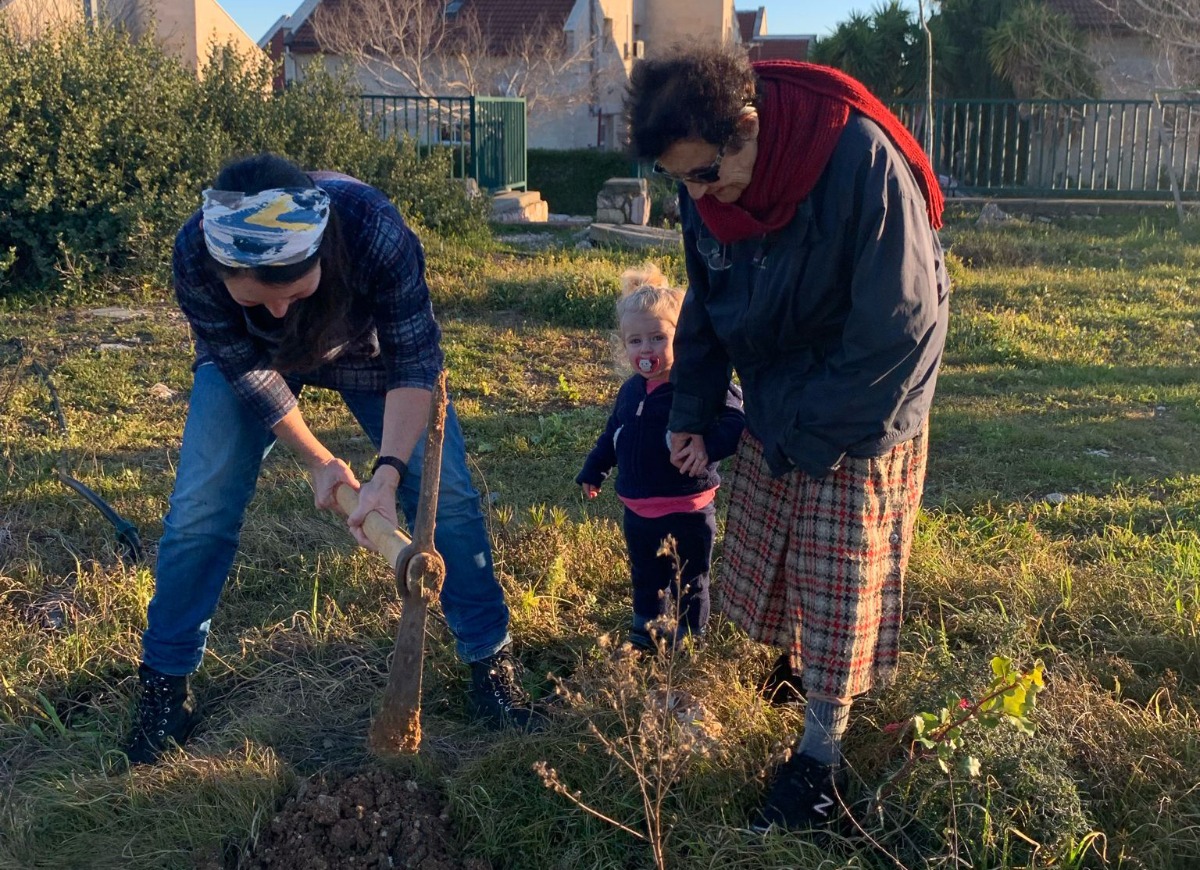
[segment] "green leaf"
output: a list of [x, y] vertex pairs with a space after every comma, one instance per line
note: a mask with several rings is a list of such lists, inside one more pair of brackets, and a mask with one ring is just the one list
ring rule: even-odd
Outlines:
[[991, 668], [994, 675], [998, 681], [1002, 681], [1006, 680], [1012, 672], [1012, 660], [1006, 657], [1000, 656], [995, 656], [991, 661]]
[[1021, 733], [1027, 736], [1033, 736], [1035, 732], [1035, 726], [1028, 718], [1022, 717], [1015, 717], [1010, 720], [1016, 729]]
[[926, 712], [915, 714], [912, 721], [915, 734], [919, 737], [923, 736], [928, 732], [934, 730], [941, 724], [941, 720], [937, 715]]
[[1038, 691], [1044, 690], [1044, 665], [1040, 660], [1035, 663], [1034, 667], [1029, 673], [1028, 678], [1033, 687]]
[[961, 773], [966, 776], [972, 778], [980, 777], [981, 767], [979, 760], [973, 756], [966, 756], [960, 760], [959, 764]]
[[1005, 714], [1012, 716], [1021, 716], [1025, 714], [1026, 693], [1023, 687], [1017, 686], [1002, 695], [1002, 709]]

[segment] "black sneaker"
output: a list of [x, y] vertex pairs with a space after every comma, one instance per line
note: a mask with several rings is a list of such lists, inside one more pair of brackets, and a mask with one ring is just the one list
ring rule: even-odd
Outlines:
[[546, 716], [535, 708], [532, 698], [524, 689], [521, 682], [523, 667], [513, 655], [510, 646], [506, 646], [490, 657], [471, 663], [471, 688], [469, 694], [469, 704], [475, 717], [491, 727], [498, 728], [510, 727], [526, 731], [538, 731], [545, 727]]
[[139, 679], [141, 691], [135, 722], [123, 748], [130, 765], [155, 764], [171, 744], [182, 746], [186, 742], [198, 720], [195, 701], [190, 691], [188, 676], [165, 675], [143, 664], [139, 668]]
[[842, 816], [847, 780], [844, 770], [838, 765], [824, 765], [805, 754], [793, 753], [792, 757], [777, 769], [769, 786], [763, 807], [754, 814], [750, 826], [755, 832], [764, 833], [772, 826], [798, 831], [830, 828]]
[[792, 671], [789, 654], [784, 652], [776, 661], [767, 675], [760, 684], [758, 689], [760, 696], [771, 704], [778, 706], [794, 704], [805, 698], [805, 691], [800, 677]]

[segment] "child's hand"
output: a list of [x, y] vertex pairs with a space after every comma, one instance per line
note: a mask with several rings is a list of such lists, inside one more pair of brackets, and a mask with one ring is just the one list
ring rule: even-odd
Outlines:
[[581, 484], [583, 493], [586, 499], [594, 499], [600, 494], [600, 488], [589, 483]]

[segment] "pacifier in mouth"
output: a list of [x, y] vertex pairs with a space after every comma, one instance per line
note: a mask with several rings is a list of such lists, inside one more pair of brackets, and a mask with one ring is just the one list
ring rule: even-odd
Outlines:
[[638, 361], [639, 371], [644, 374], [649, 374], [658, 369], [661, 361], [657, 358], [643, 358]]

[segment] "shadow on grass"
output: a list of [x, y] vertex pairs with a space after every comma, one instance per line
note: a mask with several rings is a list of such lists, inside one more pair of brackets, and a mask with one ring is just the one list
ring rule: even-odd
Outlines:
[[1200, 457], [1193, 448], [1195, 427], [1200, 417], [1193, 369], [1185, 367], [1149, 367], [1067, 366], [1055, 364], [1031, 368], [992, 368], [979, 371], [947, 370], [941, 374], [933, 412], [928, 487], [934, 501], [950, 501], [967, 511], [981, 502], [1011, 502], [1043, 497], [1050, 493], [1103, 495], [1118, 487], [1135, 491], [1162, 485], [1163, 481], [1200, 474]]

